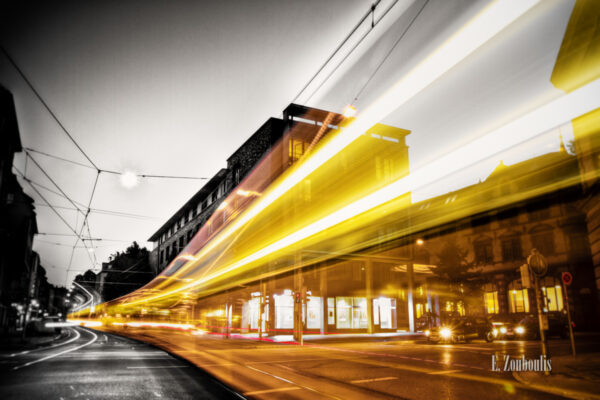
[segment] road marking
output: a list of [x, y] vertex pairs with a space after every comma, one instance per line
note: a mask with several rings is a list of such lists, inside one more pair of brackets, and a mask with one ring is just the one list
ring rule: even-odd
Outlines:
[[155, 396], [160, 398], [161, 397], [163, 396], [159, 393], [155, 391], [155, 392], [152, 393], [155, 395]]
[[359, 383], [364, 383], [380, 381], [386, 381], [399, 379], [396, 377], [384, 377], [380, 378], [366, 379], [361, 380], [357, 380], [349, 381], [354, 384]]
[[46, 350], [57, 347], [65, 345], [72, 342], [76, 340], [80, 337], [80, 335], [77, 330], [75, 330], [71, 328], [68, 329], [72, 329], [68, 332], [74, 331], [75, 332], [77, 336], [65, 342], [59, 343], [49, 346], [41, 348], [29, 350], [18, 353], [11, 354], [10, 357], [14, 357], [20, 355], [22, 355], [39, 351]]
[[256, 395], [261, 394], [277, 392], [288, 391], [299, 390], [303, 388], [297, 387], [290, 387], [273, 389], [261, 390], [248, 392], [244, 392], [243, 395], [246, 396]]
[[179, 366], [174, 366], [170, 365], [172, 366], [128, 366], [127, 369], [155, 369], [174, 368], [187, 368], [189, 367], [185, 365]]
[[287, 383], [294, 384], [296, 384], [295, 383], [286, 379], [275, 375], [258, 369], [250, 366], [246, 365], [246, 367], [255, 371], [260, 372], [262, 373], [283, 381]]
[[22, 365], [14, 367], [13, 370], [17, 370], [25, 367], [57, 357], [64, 354], [69, 353], [87, 346], [95, 342], [99, 338], [96, 334], [91, 331], [85, 331], [93, 335], [93, 339], [86, 343], [82, 345], [53, 354], [34, 361], [32, 361]]
[[437, 375], [448, 374], [457, 372], [461, 372], [461, 370], [442, 370], [444, 371], [431, 372], [427, 374], [433, 375]]

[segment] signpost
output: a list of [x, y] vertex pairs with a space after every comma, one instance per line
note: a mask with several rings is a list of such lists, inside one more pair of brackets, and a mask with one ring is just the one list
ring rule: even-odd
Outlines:
[[573, 277], [571, 273], [567, 272], [563, 272], [561, 278], [563, 284], [563, 288], [567, 313], [570, 337], [571, 347], [573, 356], [576, 356], [576, 352], [573, 333], [569, 302], [567, 287], [572, 283]]
[[[534, 284], [538, 317], [538, 321], [540, 333], [540, 338], [542, 350], [542, 356], [547, 357], [547, 352], [544, 329], [544, 320], [542, 316], [541, 303], [541, 298], [539, 290], [539, 280], [538, 278], [543, 276], [547, 273], [548, 265], [544, 256], [535, 249], [532, 249], [530, 254], [527, 258], [527, 264], [532, 272], [534, 273]], [[549, 371], [544, 368], [544, 374], [549, 376]]]

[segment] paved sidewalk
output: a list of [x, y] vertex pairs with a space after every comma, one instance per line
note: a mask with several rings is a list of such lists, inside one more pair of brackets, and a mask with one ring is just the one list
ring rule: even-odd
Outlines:
[[20, 336], [3, 337], [0, 346], [0, 353], [28, 350], [48, 345], [62, 338], [66, 337], [66, 332], [64, 329], [63, 332], [59, 334], [43, 335], [30, 337], [26, 337], [24, 341]]
[[546, 377], [543, 373], [533, 372], [513, 372], [513, 376], [520, 382], [549, 393], [556, 394], [575, 399], [600, 399], [600, 353], [588, 353], [575, 356], [564, 356], [552, 357], [552, 374]]

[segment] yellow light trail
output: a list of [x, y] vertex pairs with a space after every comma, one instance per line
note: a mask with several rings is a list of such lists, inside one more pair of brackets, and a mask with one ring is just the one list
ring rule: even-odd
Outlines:
[[356, 140], [376, 123], [407, 102], [463, 60], [536, 5], [540, 0], [527, 0], [516, 2], [498, 0], [490, 4], [400, 80], [388, 91], [356, 117], [354, 122], [308, 158], [276, 185], [201, 249], [195, 256], [198, 260], [207, 254], [313, 172]]
[[446, 155], [403, 178], [359, 200], [354, 202], [319, 220], [228, 266], [215, 273], [199, 279], [179, 288], [128, 303], [132, 304], [159, 299], [193, 288], [263, 258], [268, 255], [297, 243], [309, 237], [365, 212], [418, 188], [432, 183], [447, 175], [454, 173], [479, 161], [484, 160], [499, 152], [510, 148], [590, 111], [600, 107], [600, 79], [566, 95], [561, 97], [464, 146]]

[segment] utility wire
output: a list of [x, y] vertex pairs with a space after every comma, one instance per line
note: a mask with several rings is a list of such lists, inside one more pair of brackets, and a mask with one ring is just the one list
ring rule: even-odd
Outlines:
[[326, 77], [310, 95], [305, 102], [311, 101], [310, 100], [322, 87], [341, 66], [371, 32], [376, 25], [386, 16], [393, 7], [397, 4], [398, 0], [395, 0], [384, 12], [381, 17], [376, 20], [372, 20], [371, 28], [358, 40], [352, 48], [342, 59], [330, 73]]
[[430, 0], [425, 0], [422, 6], [407, 26], [382, 60], [358, 92], [354, 98], [353, 103], [357, 101], [359, 97], [383, 65], [386, 62], [397, 46], [402, 40], [424, 9]]
[[45, 156], [51, 158], [76, 165], [86, 168], [91, 169], [95, 169], [94, 167], [75, 161], [61, 157], [44, 152], [28, 147], [23, 147], [24, 150], [31, 152], [37, 153]]
[[292, 103], [294, 103], [310, 85], [329, 63], [358, 29], [369, 16], [369, 15], [373, 14], [377, 6], [381, 0], [377, 0], [369, 9], [369, 10], [361, 19], [330, 56], [325, 62], [310, 79], [295, 97], [293, 98]]
[[[51, 154], [29, 147], [24, 147], [23, 150], [39, 154], [51, 158], [90, 169], [95, 169], [94, 167], [72, 160]], [[137, 177], [146, 178], [156, 178], [179, 179], [204, 180], [210, 179], [205, 177], [194, 177], [188, 176], [168, 175], [143, 174], [136, 174]], [[123, 172], [116, 171], [103, 169], [98, 169], [98, 171], [110, 174], [119, 175], [123, 175]]]
[[41, 166], [32, 156], [27, 150], [26, 152], [26, 156], [30, 158], [31, 160], [40, 170], [48, 179], [76, 209], [83, 215], [84, 213], [75, 203], [60, 187], [49, 175]]
[[42, 104], [64, 132], [77, 148], [84, 156], [95, 169], [99, 169], [97, 166], [86, 153], [77, 142], [62, 123], [30, 81], [21, 69], [3, 46], [0, 46], [0, 49], [5, 56], [12, 65], [30, 88]]

